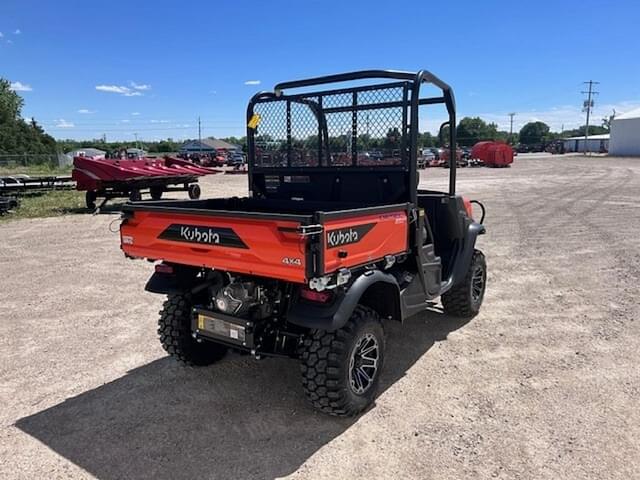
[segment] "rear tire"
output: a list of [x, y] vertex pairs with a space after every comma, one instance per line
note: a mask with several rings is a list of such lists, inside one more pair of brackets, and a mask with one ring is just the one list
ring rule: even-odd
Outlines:
[[471, 318], [478, 314], [483, 300], [486, 287], [486, 262], [482, 251], [475, 250], [467, 273], [463, 281], [458, 284], [442, 295], [441, 299], [445, 313], [453, 316], [465, 318]]
[[164, 303], [160, 315], [158, 332], [162, 346], [170, 355], [183, 364], [191, 366], [205, 366], [214, 363], [222, 358], [228, 350], [226, 346], [210, 342], [199, 343], [193, 338], [191, 328], [191, 313], [192, 303], [190, 294], [170, 294]]
[[373, 309], [358, 305], [347, 323], [342, 328], [332, 332], [319, 330], [315, 330], [304, 340], [301, 357], [302, 384], [307, 397], [314, 407], [325, 413], [336, 416], [350, 416], [358, 414], [369, 406], [374, 400], [378, 388], [380, 373], [383, 365], [385, 341], [383, 327], [378, 315]]

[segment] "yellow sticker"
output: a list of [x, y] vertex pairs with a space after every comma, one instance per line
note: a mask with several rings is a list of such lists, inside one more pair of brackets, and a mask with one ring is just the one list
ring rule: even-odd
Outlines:
[[256, 113], [255, 112], [248, 123], [248, 127], [252, 129], [256, 129], [260, 122], [261, 118], [259, 114]]
[[198, 318], [198, 329], [204, 330], [204, 317], [203, 315], [199, 315]]

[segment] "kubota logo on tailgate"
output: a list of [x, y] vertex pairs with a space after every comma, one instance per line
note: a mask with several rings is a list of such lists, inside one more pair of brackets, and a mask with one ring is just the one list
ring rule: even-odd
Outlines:
[[373, 223], [360, 225], [328, 231], [326, 238], [328, 248], [333, 248], [344, 245], [358, 242], [376, 225]]
[[194, 225], [172, 224], [160, 234], [158, 238], [168, 240], [179, 241], [193, 243], [215, 245], [238, 248], [248, 248], [247, 246], [231, 228], [223, 227], [207, 227]]

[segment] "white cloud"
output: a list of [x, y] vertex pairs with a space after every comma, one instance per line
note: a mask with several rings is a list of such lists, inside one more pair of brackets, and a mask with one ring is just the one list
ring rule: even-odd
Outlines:
[[156, 123], [164, 124], [169, 123], [169, 120], [159, 120], [153, 119], [149, 121], [151, 122], [150, 123], [158, 124]]
[[[586, 113], [582, 111], [582, 106], [564, 105], [541, 109], [512, 110], [517, 113], [514, 118], [513, 131], [518, 132], [527, 122], [541, 121], [549, 125], [551, 131], [559, 132], [578, 128], [586, 123]], [[640, 99], [623, 101], [615, 103], [600, 104], [596, 103], [591, 115], [590, 124], [600, 126], [603, 118], [610, 116], [614, 110], [619, 114], [640, 107]], [[460, 110], [457, 114], [459, 120], [466, 116], [473, 117], [479, 117], [485, 121], [498, 124], [498, 130], [509, 131], [510, 123], [508, 112], [478, 112]], [[425, 118], [420, 118], [419, 127], [421, 131], [427, 131], [437, 135], [440, 124], [448, 119], [443, 114], [437, 115], [430, 115], [427, 109]]]
[[131, 87], [135, 90], [142, 91], [150, 90], [151, 88], [152, 87], [148, 84], [138, 84], [132, 81], [130, 83]]
[[243, 83], [246, 85], [258, 85], [262, 82], [259, 80], [248, 80]]
[[16, 29], [14, 32], [15, 35], [20, 35], [22, 33], [20, 29]]
[[104, 92], [120, 94], [121, 95], [130, 97], [135, 96], [140, 96], [143, 94], [139, 91], [135, 90], [125, 86], [111, 85], [96, 85], [96, 90]]
[[25, 92], [32, 91], [32, 87], [28, 84], [24, 84], [18, 81], [14, 82], [11, 82], [10, 87], [11, 90], [15, 92]]
[[13, 41], [10, 39], [8, 39], [7, 42], [9, 44], [13, 44]]
[[125, 119], [121, 120], [121, 123], [128, 123], [131, 121], [128, 119]]
[[140, 114], [140, 112], [132, 112], [131, 115], [134, 116], [139, 116]]
[[74, 124], [63, 119], [59, 119], [57, 120], [56, 121], [56, 125], [54, 125], [58, 128], [72, 128], [75, 126]]
[[92, 114], [97, 112], [95, 110], [83, 109], [85, 108], [77, 110], [77, 113], [84, 114]]
[[[563, 105], [540, 110], [533, 109], [517, 112], [514, 118], [514, 131], [519, 131], [527, 122], [541, 121], [549, 125], [551, 130], [559, 132], [563, 129], [568, 130], [577, 128], [585, 124], [586, 120], [586, 114], [580, 106], [568, 105]], [[615, 103], [599, 104], [597, 103], [592, 111], [590, 119], [590, 125], [601, 125], [602, 119], [611, 115], [614, 109], [618, 114], [640, 107], [640, 99], [633, 101], [623, 101]], [[494, 114], [479, 114], [479, 116], [487, 121], [493, 122], [497, 123], [500, 130], [509, 130], [509, 118], [507, 114]]]
[[4, 35], [1, 31], [0, 33], [0, 38], [3, 38], [4, 36]]

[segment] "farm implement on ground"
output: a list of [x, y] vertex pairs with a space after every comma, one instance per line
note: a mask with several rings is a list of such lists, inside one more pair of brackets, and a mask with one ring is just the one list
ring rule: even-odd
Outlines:
[[198, 177], [219, 172], [210, 168], [199, 166], [191, 162], [174, 157], [156, 158], [122, 159], [95, 159], [84, 157], [75, 157], [74, 162], [74, 168], [72, 172], [72, 177], [77, 183], [76, 188], [80, 191], [86, 191], [86, 204], [89, 209], [96, 209], [96, 199], [103, 198], [100, 208], [109, 200], [115, 198], [128, 198], [132, 201], [138, 201], [142, 199], [142, 194], [148, 192], [153, 200], [160, 200], [164, 192], [175, 191], [187, 191], [190, 199], [198, 199], [200, 195], [200, 188], [198, 184]]

